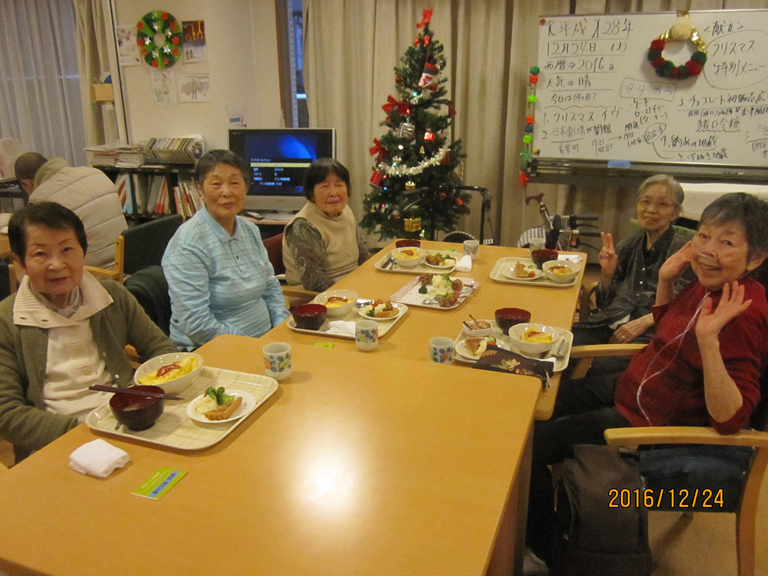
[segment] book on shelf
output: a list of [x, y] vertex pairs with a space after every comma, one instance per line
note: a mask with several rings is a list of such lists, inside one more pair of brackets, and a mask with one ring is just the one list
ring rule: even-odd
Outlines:
[[151, 162], [160, 162], [172, 164], [193, 164], [205, 153], [205, 146], [202, 137], [198, 136], [191, 137], [163, 138], [152, 138], [144, 145], [144, 154], [147, 160]]
[[85, 148], [88, 166], [115, 166], [117, 161], [117, 148], [113, 145], [105, 145], [95, 146]]

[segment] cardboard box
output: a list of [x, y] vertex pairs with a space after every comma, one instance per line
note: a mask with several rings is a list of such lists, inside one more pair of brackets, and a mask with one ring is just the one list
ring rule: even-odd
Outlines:
[[110, 82], [106, 84], [93, 84], [91, 92], [92, 102], [114, 102], [114, 95], [113, 86]]

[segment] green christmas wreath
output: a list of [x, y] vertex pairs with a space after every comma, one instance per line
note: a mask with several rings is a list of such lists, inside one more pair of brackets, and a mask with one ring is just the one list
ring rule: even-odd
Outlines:
[[[146, 13], [137, 24], [137, 42], [140, 52], [146, 63], [157, 69], [163, 69], [171, 66], [176, 63], [181, 53], [182, 35], [182, 29], [175, 17], [167, 12], [157, 10]], [[157, 45], [155, 39], [158, 34], [163, 35], [164, 41], [162, 45]]]

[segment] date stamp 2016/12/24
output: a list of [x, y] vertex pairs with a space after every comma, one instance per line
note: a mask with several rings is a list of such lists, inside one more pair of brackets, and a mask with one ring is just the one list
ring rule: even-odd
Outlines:
[[609, 489], [609, 507], [613, 508], [644, 507], [651, 509], [664, 507], [679, 508], [723, 508], [724, 504], [723, 490], [701, 489], [690, 490], [686, 489], [661, 489], [657, 490], [649, 489], [636, 489], [632, 490], [626, 489]]

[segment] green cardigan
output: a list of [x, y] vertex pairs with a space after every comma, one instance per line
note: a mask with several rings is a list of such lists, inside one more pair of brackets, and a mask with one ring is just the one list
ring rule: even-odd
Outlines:
[[[48, 343], [46, 329], [28, 326], [16, 326], [13, 321], [14, 294], [0, 302], [0, 435], [14, 445], [17, 463], [33, 451], [40, 449], [78, 424], [77, 418], [52, 413], [45, 410], [43, 399], [43, 387], [46, 372]], [[105, 362], [106, 370], [111, 373], [118, 386], [125, 387], [132, 383], [133, 370], [123, 350], [127, 343], [134, 346], [142, 360], [177, 350], [166, 336], [148, 317], [132, 295], [121, 284], [106, 280], [100, 282], [113, 299], [113, 303], [90, 317], [90, 328], [99, 351]]]

